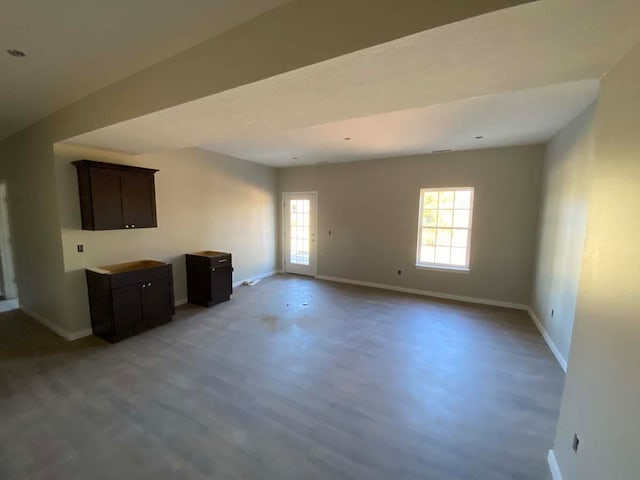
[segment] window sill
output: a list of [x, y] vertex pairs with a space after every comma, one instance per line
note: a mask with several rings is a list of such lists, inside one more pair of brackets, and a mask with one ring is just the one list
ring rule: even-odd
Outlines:
[[438, 266], [440, 265], [426, 265], [416, 264], [416, 269], [426, 270], [439, 271], [452, 273], [469, 274], [471, 269], [462, 267]]

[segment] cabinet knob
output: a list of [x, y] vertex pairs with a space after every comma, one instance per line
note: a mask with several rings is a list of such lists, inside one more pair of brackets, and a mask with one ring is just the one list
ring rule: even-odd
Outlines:
[[142, 288], [146, 288], [146, 286], [148, 285], [144, 284], [143, 283]]
[[129, 225], [125, 225], [125, 228], [129, 228]]
[[133, 224], [132, 223], [131, 228], [135, 228], [135, 225]]
[[214, 272], [217, 270], [214, 268], [212, 268], [211, 271]]

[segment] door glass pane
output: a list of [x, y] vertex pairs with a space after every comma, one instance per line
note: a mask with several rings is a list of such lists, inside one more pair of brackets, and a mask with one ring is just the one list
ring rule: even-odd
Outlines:
[[308, 266], [310, 261], [310, 200], [306, 199], [290, 200], [290, 219], [289, 234], [290, 256], [289, 260], [291, 264], [303, 265]]

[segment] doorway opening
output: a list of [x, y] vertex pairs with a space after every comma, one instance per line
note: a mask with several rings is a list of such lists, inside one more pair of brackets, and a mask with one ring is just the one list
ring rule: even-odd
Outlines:
[[19, 307], [17, 286], [15, 279], [15, 274], [13, 258], [12, 239], [10, 231], [9, 210], [7, 192], [7, 183], [0, 179], [0, 312], [14, 310]]
[[317, 219], [317, 192], [301, 192], [297, 193], [283, 193], [283, 272], [304, 275], [315, 276], [317, 271], [317, 246], [316, 241]]

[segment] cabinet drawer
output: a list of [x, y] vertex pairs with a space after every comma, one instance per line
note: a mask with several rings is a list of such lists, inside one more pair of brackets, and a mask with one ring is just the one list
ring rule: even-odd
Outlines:
[[231, 254], [225, 254], [219, 256], [211, 257], [209, 258], [211, 267], [224, 266], [233, 264], [232, 263], [232, 258]]
[[131, 271], [111, 275], [111, 288], [118, 288], [146, 282], [167, 277], [171, 277], [171, 265], [163, 265], [161, 266]]

